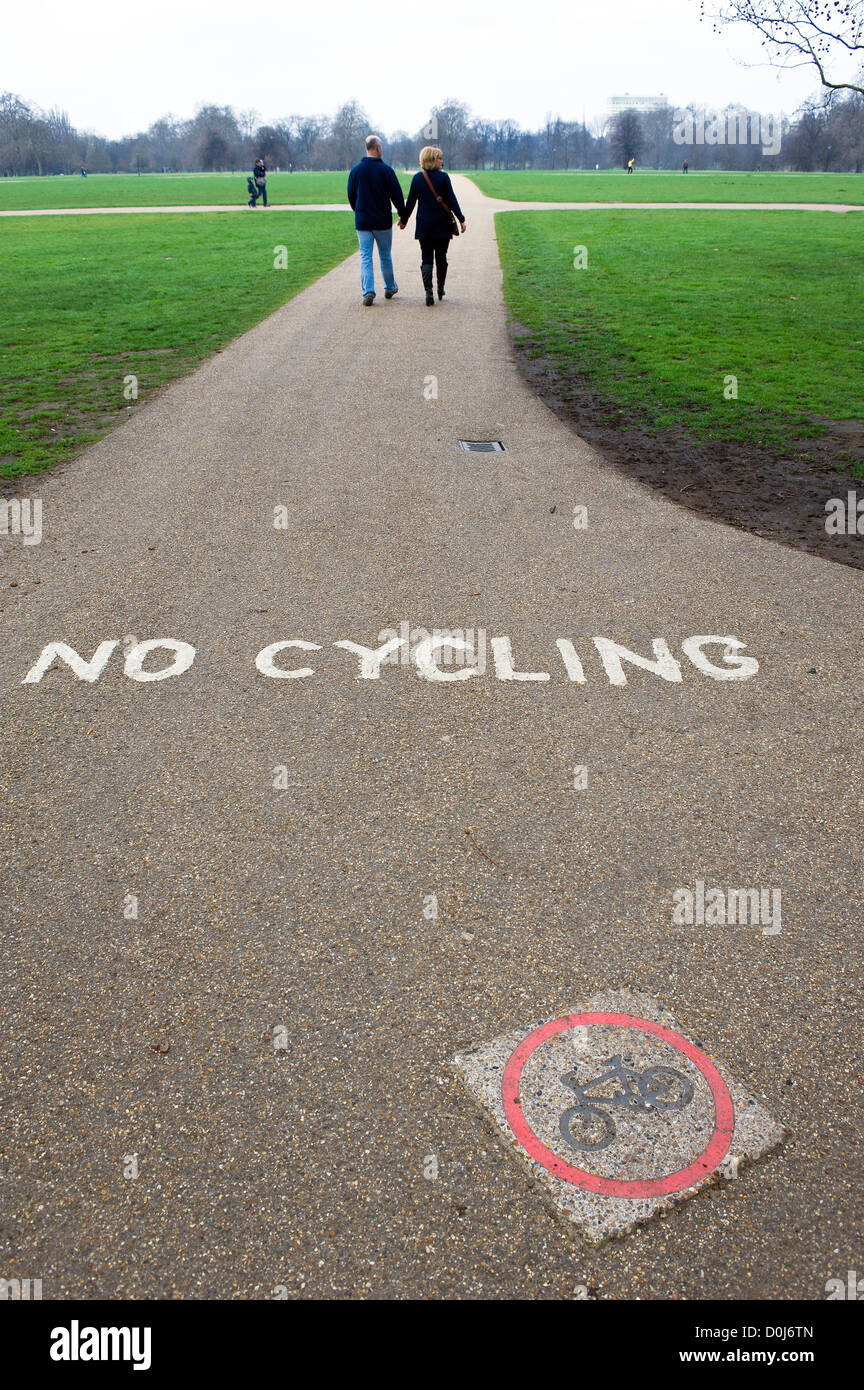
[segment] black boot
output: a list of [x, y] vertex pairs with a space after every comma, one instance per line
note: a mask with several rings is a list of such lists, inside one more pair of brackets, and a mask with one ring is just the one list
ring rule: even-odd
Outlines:
[[439, 301], [445, 297], [445, 291], [444, 287], [446, 279], [448, 267], [446, 261], [443, 266], [438, 267], [437, 289]]
[[426, 306], [434, 306], [435, 301], [433, 291], [433, 262], [421, 262], [421, 273], [426, 294]]

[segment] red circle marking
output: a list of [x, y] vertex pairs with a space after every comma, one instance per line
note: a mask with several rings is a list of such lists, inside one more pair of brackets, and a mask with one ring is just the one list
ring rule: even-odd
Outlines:
[[[563, 1180], [582, 1189], [603, 1195], [635, 1199], [664, 1196], [694, 1185], [717, 1167], [729, 1150], [734, 1126], [734, 1107], [728, 1088], [715, 1065], [686, 1038], [652, 1021], [617, 1013], [590, 1012], [565, 1017], [545, 1023], [529, 1035], [516, 1047], [505, 1067], [502, 1084], [504, 1110], [513, 1133], [530, 1156], [542, 1166]], [[659, 1178], [631, 1181], [604, 1178], [568, 1164], [542, 1143], [527, 1122], [518, 1099], [518, 1089], [525, 1064], [536, 1049], [551, 1037], [576, 1027], [589, 1025], [628, 1027], [656, 1036], [688, 1057], [705, 1078], [711, 1090], [715, 1109], [715, 1123], [712, 1137], [704, 1151], [687, 1167]]]

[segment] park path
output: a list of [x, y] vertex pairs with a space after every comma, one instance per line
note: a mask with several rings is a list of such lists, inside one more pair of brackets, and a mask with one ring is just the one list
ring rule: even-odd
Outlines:
[[[0, 961], [5, 1092], [1, 1269], [43, 1278], [44, 1297], [267, 1297], [278, 1284], [305, 1296], [567, 1296], [581, 1283], [608, 1297], [815, 1297], [853, 1262], [861, 1139], [850, 1078], [859, 1070], [861, 907], [861, 573], [693, 516], [616, 473], [539, 402], [517, 372], [509, 345], [491, 202], [458, 179], [469, 231], [453, 245], [447, 301], [424, 307], [412, 234], [394, 233], [399, 297], [361, 307], [356, 255], [150, 402], [107, 438], [40, 483], [42, 544], [0, 535], [2, 770], [6, 808]], [[765, 1162], [625, 1243], [590, 1252], [559, 1228], [453, 1081], [447, 1061], [469, 1044], [570, 1011], [596, 990], [628, 985], [652, 994], [790, 1127], [791, 1139]], [[515, 668], [549, 680], [499, 680], [491, 667], [463, 682], [433, 683], [398, 664], [367, 680], [342, 639], [374, 647], [402, 623], [510, 637]], [[181, 676], [143, 684], [126, 676], [120, 648], [92, 684], [59, 663], [39, 682], [21, 684], [46, 642], [65, 640], [88, 660], [103, 639], [191, 642], [196, 663]], [[672, 892], [698, 882], [782, 889], [783, 928], [672, 926]], [[761, 665], [751, 681], [715, 681], [685, 660], [680, 643], [697, 633], [736, 636]], [[600, 634], [647, 656], [662, 637], [683, 666], [679, 683], [629, 665], [627, 686], [610, 685], [591, 640]], [[308, 679], [267, 679], [255, 669], [256, 652], [287, 638], [317, 644], [278, 661], [314, 670]], [[568, 679], [555, 640], [572, 640], [585, 666], [585, 684]], [[504, 440], [507, 453], [464, 454], [459, 438]], [[588, 767], [588, 787], [574, 790], [574, 767]]]
[[[522, 210], [601, 210], [606, 209], [667, 210], [780, 211], [822, 211], [840, 213], [864, 211], [864, 205], [855, 205], [791, 202], [782, 203], [686, 202], [632, 202], [622, 201], [588, 202], [523, 202], [486, 198], [485, 203], [494, 211]], [[226, 205], [194, 205], [0, 210], [0, 217], [15, 217], [120, 214], [158, 214], [162, 213], [270, 211], [313, 212], [347, 211], [346, 203], [289, 205], [271, 204], [266, 208], [251, 210], [244, 202]], [[463, 179], [464, 186], [468, 186], [471, 180]]]

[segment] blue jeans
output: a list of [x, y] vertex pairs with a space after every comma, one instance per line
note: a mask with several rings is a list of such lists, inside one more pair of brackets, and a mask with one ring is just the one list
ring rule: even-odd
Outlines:
[[361, 261], [361, 295], [375, 294], [373, 254], [373, 244], [377, 244], [381, 269], [385, 290], [396, 290], [391, 251], [392, 243], [392, 225], [386, 228], [371, 230], [357, 230]]

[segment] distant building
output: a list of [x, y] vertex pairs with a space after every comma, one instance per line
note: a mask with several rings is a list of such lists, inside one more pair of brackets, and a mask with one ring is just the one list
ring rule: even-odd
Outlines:
[[641, 113], [649, 112], [669, 105], [667, 97], [662, 93], [654, 96], [636, 95], [628, 93], [609, 97], [604, 115], [604, 123], [606, 127], [617, 115], [626, 110], [634, 110]]

